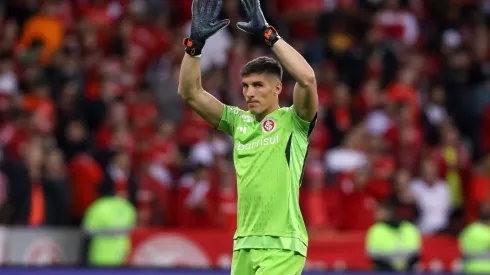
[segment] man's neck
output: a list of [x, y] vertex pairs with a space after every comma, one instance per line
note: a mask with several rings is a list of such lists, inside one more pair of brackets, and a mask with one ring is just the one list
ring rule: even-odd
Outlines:
[[255, 115], [255, 117], [256, 121], [261, 122], [266, 116], [270, 114], [276, 110], [280, 108], [280, 107], [278, 104], [268, 109], [262, 113], [258, 114]]

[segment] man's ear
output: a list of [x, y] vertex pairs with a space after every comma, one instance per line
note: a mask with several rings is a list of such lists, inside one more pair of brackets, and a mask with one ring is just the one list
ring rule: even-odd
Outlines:
[[280, 82], [279, 81], [275, 88], [275, 94], [278, 95], [282, 92], [282, 83]]

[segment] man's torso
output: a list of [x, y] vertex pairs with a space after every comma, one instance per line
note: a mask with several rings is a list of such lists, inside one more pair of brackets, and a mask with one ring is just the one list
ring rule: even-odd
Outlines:
[[269, 248], [290, 249], [306, 255], [306, 248], [308, 240], [306, 230], [299, 207], [299, 191], [308, 145], [308, 136], [313, 126], [309, 123], [300, 119], [291, 107], [278, 109], [268, 115], [261, 121], [256, 121], [252, 114], [227, 105], [219, 129], [229, 133], [234, 139], [234, 161], [237, 173], [238, 209], [237, 230], [235, 234], [235, 250], [245, 248]]

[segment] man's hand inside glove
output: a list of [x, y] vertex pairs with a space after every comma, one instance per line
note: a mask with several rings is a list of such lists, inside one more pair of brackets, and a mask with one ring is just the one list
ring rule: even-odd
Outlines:
[[238, 22], [237, 26], [239, 29], [248, 33], [256, 35], [263, 38], [267, 44], [271, 47], [281, 38], [274, 27], [268, 24], [265, 18], [261, 9], [260, 0], [240, 0], [243, 4], [248, 16], [250, 20], [249, 22]]
[[231, 22], [227, 19], [219, 21], [217, 20], [222, 7], [222, 0], [193, 0], [192, 7], [192, 17], [190, 37], [183, 40], [183, 43], [186, 47], [186, 51], [189, 55], [194, 56], [200, 55], [207, 39], [226, 26]]

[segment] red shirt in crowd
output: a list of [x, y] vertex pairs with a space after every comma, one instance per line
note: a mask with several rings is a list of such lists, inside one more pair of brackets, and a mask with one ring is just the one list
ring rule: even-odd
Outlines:
[[184, 176], [179, 184], [177, 194], [178, 201], [177, 203], [178, 207], [177, 220], [179, 227], [194, 228], [211, 227], [215, 225], [215, 213], [212, 206], [213, 201], [211, 198], [211, 184], [209, 180], [203, 180], [197, 181], [191, 176]]
[[387, 87], [387, 92], [388, 99], [394, 102], [404, 103], [408, 103], [413, 117], [418, 118], [420, 111], [420, 104], [417, 96], [417, 92], [412, 86], [399, 82], [394, 82]]
[[[306, 1], [302, 0], [276, 0], [275, 3], [276, 6], [281, 15], [289, 16], [296, 15], [316, 13], [321, 13], [324, 9], [324, 5], [323, 0], [310, 0]], [[314, 38], [317, 34], [317, 32], [315, 16], [304, 16], [299, 19], [293, 21], [291, 27], [291, 34], [296, 38], [309, 39]]]
[[468, 216], [469, 222], [474, 221], [478, 218], [479, 214], [479, 208], [486, 202], [490, 201], [490, 177], [482, 174], [477, 174], [473, 176], [470, 191], [470, 204], [468, 208]]
[[72, 213], [76, 217], [83, 217], [85, 211], [98, 197], [97, 186], [101, 181], [103, 177], [103, 171], [99, 164], [89, 155], [84, 154], [76, 157], [69, 163], [68, 168], [71, 184]]
[[337, 208], [339, 213], [338, 227], [343, 230], [367, 230], [375, 221], [375, 213], [378, 200], [383, 200], [389, 192], [385, 191], [389, 188], [389, 183], [385, 181], [369, 179], [363, 187], [355, 187], [351, 179], [351, 175], [342, 175], [338, 190], [339, 204]]
[[490, 125], [490, 105], [487, 105], [484, 110], [483, 112], [482, 121], [480, 125], [481, 134], [481, 149], [485, 152], [490, 152], [490, 127], [487, 126]]
[[203, 139], [203, 137], [206, 137], [209, 130], [212, 129], [212, 126], [194, 112], [188, 109], [187, 108], [185, 115], [184, 122], [180, 124], [178, 132], [179, 137], [178, 142], [181, 145], [189, 146], [197, 143]]
[[141, 175], [138, 193], [138, 212], [140, 225], [163, 225], [170, 226], [175, 224], [175, 209], [174, 209], [176, 201], [171, 189], [171, 178], [167, 171], [162, 167], [157, 165], [149, 167], [149, 170]]
[[149, 64], [154, 61], [166, 51], [169, 49], [169, 43], [171, 40], [171, 34], [167, 29], [159, 28], [151, 24], [140, 23], [138, 24], [134, 24], [131, 28], [129, 46], [130, 51], [136, 63], [136, 67], [138, 74], [143, 73]]

